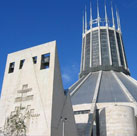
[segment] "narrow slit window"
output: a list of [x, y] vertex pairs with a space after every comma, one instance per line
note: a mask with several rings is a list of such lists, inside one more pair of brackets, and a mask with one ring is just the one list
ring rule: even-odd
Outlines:
[[45, 54], [41, 56], [41, 70], [44, 69], [50, 68], [49, 67], [50, 61], [50, 53], [46, 54]]
[[22, 69], [25, 61], [25, 59], [24, 59], [20, 61], [20, 64], [19, 69]]
[[14, 71], [15, 66], [15, 62], [13, 62], [9, 64], [9, 72], [7, 73], [13, 73]]
[[32, 58], [33, 60], [33, 64], [36, 64], [37, 62], [37, 56], [36, 56]]

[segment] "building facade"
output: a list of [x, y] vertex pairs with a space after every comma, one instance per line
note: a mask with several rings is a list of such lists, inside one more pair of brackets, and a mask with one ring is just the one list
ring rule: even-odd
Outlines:
[[86, 10], [83, 19], [82, 47], [80, 72], [78, 81], [68, 88], [69, 92], [65, 92], [62, 83], [58, 57], [56, 46], [56, 41], [47, 43], [10, 54], [8, 55], [5, 72], [0, 103], [0, 136], [137, 136], [137, 90], [137, 81], [130, 76], [130, 71], [129, 71], [123, 42], [119, 15], [117, 10], [115, 16], [112, 5], [111, 7], [112, 19], [108, 19], [107, 11], [107, 7], [105, 4], [104, 13], [104, 18], [101, 18], [98, 3], [97, 5], [97, 19], [92, 19], [92, 5], [90, 8], [90, 23], [88, 24]]
[[105, 4], [104, 13], [104, 18], [100, 18], [100, 13], [98, 3], [97, 4], [97, 18], [95, 19], [92, 18], [92, 5], [90, 8], [90, 22], [88, 25], [87, 17], [87, 13], [85, 10], [85, 15], [83, 18], [83, 25], [82, 44], [81, 63], [81, 67], [79, 76], [79, 80], [75, 83], [69, 88], [75, 119], [79, 136], [136, 136], [137, 134], [136, 124], [137, 108], [137, 81], [132, 78], [129, 71], [123, 42], [119, 15], [118, 11], [116, 11], [116, 15], [114, 15], [113, 7], [111, 4], [111, 9], [112, 19], [108, 19], [107, 11], [107, 7]]
[[69, 95], [66, 96], [64, 92], [60, 71], [56, 46], [56, 41], [55, 41], [37, 46], [13, 53], [8, 55], [4, 79], [0, 104], [0, 136], [60, 136], [64, 134], [73, 136], [77, 135], [73, 113], [72, 107]]

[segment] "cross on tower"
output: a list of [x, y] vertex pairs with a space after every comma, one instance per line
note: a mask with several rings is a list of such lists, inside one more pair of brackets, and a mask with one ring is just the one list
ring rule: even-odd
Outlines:
[[15, 102], [21, 102], [26, 101], [33, 100], [33, 95], [24, 96], [24, 94], [28, 94], [27, 93], [32, 91], [32, 88], [28, 88], [28, 84], [24, 84], [23, 86], [22, 84], [22, 89], [17, 91], [18, 94], [22, 94], [21, 95], [20, 97], [16, 97], [15, 100]]

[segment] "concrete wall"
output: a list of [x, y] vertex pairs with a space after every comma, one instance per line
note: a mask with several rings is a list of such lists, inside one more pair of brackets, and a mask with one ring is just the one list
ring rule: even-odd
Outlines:
[[[64, 93], [60, 71], [59, 63], [58, 58], [56, 46], [56, 41], [48, 43], [30, 48], [10, 54], [8, 56], [5, 73], [0, 106], [0, 132], [6, 132], [10, 131], [10, 130], [13, 125], [9, 126], [7, 121], [12, 115], [16, 114], [16, 111], [19, 110], [22, 117], [24, 121], [26, 127], [25, 132], [27, 136], [61, 136], [63, 131], [61, 119], [63, 115], [66, 106], [71, 108], [67, 112], [72, 116], [70, 120], [68, 116], [69, 124], [72, 123], [71, 128], [68, 124], [66, 130], [67, 128], [71, 133], [67, 136], [76, 136], [76, 129], [73, 114], [72, 107], [70, 103], [65, 104], [67, 99]], [[45, 69], [41, 69], [41, 56], [50, 52], [50, 59], [49, 68]], [[15, 62], [14, 72], [9, 73], [9, 63]], [[19, 69], [20, 63], [24, 58], [25, 60], [22, 69]], [[32, 57], [34, 57], [37, 56], [37, 62], [35, 65], [33, 62]], [[11, 133], [6, 134], [11, 136]], [[13, 132], [16, 133], [16, 131]]]
[[[73, 105], [73, 109], [74, 113], [77, 112], [77, 114], [75, 114], [75, 119], [78, 132], [78, 136], [88, 136], [86, 135], [88, 122], [89, 116], [89, 112], [86, 111], [90, 111], [91, 107], [91, 104], [81, 104], [79, 105]], [[85, 111], [87, 112], [84, 112]]]
[[134, 113], [134, 109], [132, 107], [126, 106], [109, 106], [111, 107], [107, 107], [100, 110], [99, 120], [100, 124], [99, 122], [100, 130], [100, 136], [137, 136], [136, 127], [135, 117]]

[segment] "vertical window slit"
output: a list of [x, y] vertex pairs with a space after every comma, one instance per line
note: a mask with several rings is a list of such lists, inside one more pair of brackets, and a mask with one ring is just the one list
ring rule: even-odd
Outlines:
[[25, 59], [24, 59], [20, 61], [20, 64], [19, 69], [22, 69], [25, 61]]
[[41, 70], [44, 69], [45, 69], [49, 68], [50, 60], [50, 53], [46, 54], [43, 54], [41, 57]]
[[9, 64], [9, 72], [7, 73], [13, 73], [14, 71], [15, 66], [15, 62], [13, 62]]
[[36, 56], [32, 58], [33, 60], [33, 64], [36, 64], [37, 62], [37, 56]]

